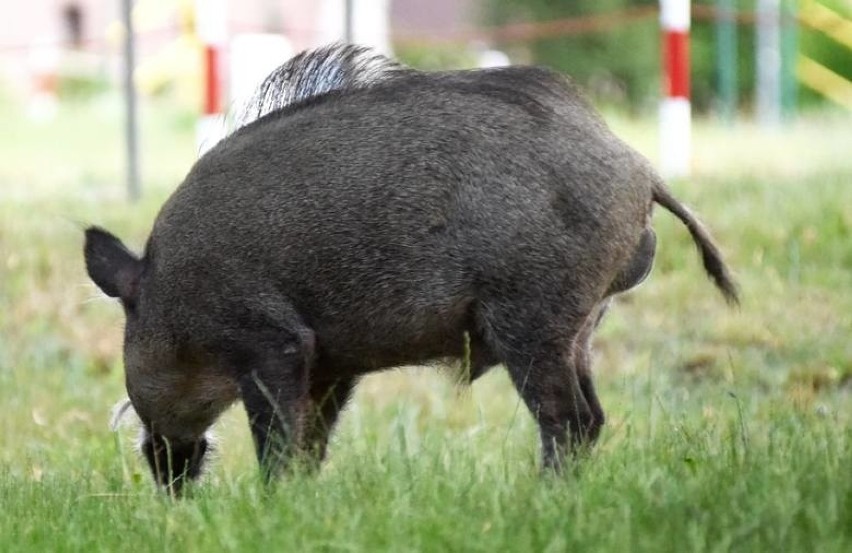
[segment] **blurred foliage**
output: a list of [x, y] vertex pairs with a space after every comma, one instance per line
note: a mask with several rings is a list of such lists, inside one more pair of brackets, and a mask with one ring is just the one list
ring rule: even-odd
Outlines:
[[456, 45], [421, 45], [408, 43], [396, 45], [394, 49], [396, 57], [401, 61], [409, 66], [424, 70], [433, 70], [456, 69], [475, 66], [476, 58], [475, 53], [469, 49], [460, 48]]
[[[551, 38], [543, 38], [522, 43], [510, 42], [497, 45], [512, 54], [515, 60], [546, 65], [567, 73], [583, 85], [600, 103], [627, 106], [635, 112], [655, 107], [660, 94], [660, 28], [656, 16], [617, 24], [609, 29]], [[618, 12], [625, 9], [658, 5], [658, 0], [484, 0], [484, 24], [498, 26], [522, 21], [542, 22]], [[718, 92], [716, 27], [714, 22], [705, 18], [693, 17], [691, 33], [691, 80], [693, 108], [700, 113], [712, 110], [716, 105]], [[795, 30], [801, 52], [848, 79], [852, 79], [852, 57], [848, 48], [819, 31], [801, 25]], [[738, 106], [749, 110], [753, 102], [756, 72], [755, 52], [755, 28], [753, 23], [742, 21], [737, 24], [737, 86]], [[852, 17], [852, 7], [843, 0], [821, 0], [821, 4], [848, 18]], [[755, 8], [755, 0], [734, 1], [735, 9], [743, 16], [753, 15]], [[798, 86], [800, 103], [809, 104], [822, 101], [821, 97]], [[715, 7], [717, 0], [695, 0], [692, 4]]]
[[[659, 26], [656, 18], [650, 18], [618, 25], [610, 30], [535, 40], [525, 45], [529, 50], [532, 62], [544, 64], [569, 74], [586, 88], [591, 94], [604, 103], [629, 104], [635, 108], [654, 97], [659, 85]], [[521, 3], [514, 0], [485, 0], [485, 17], [488, 25], [500, 25], [520, 21], [548, 21], [594, 14], [603, 14], [634, 6], [655, 6], [657, 0], [527, 0]], [[500, 45], [514, 47], [519, 45]]]
[[105, 93], [110, 89], [110, 83], [105, 75], [98, 73], [94, 74], [80, 73], [71, 73], [59, 76], [57, 80], [57, 93], [60, 99], [77, 101], [82, 100], [88, 100]]

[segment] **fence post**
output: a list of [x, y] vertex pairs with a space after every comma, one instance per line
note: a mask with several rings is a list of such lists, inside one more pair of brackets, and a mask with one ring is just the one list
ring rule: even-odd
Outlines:
[[660, 108], [660, 161], [661, 173], [668, 178], [687, 177], [690, 170], [691, 144], [691, 121], [689, 60], [690, 0], [660, 0], [661, 11], [660, 18], [663, 31], [662, 41], [663, 59], [663, 86], [664, 96]]
[[222, 65], [221, 53], [227, 37], [226, 0], [196, 0], [195, 14], [197, 34], [202, 44], [203, 52], [203, 105], [197, 128], [197, 143], [200, 156], [215, 145], [225, 134], [225, 125], [222, 114], [223, 102], [221, 69]]

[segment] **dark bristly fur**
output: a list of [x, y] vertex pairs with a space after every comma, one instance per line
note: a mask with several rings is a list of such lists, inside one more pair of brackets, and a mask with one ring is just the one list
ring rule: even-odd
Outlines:
[[709, 235], [684, 206], [677, 202], [644, 158], [615, 137], [571, 83], [551, 71], [526, 67], [431, 73], [408, 69], [362, 48], [340, 45], [301, 54], [272, 73], [237, 120], [240, 127], [199, 160], [159, 213], [141, 259], [104, 230], [87, 230], [85, 252], [89, 275], [102, 290], [121, 299], [126, 312], [125, 357], [127, 392], [146, 429], [143, 450], [158, 482], [175, 491], [200, 474], [206, 445], [204, 433], [233, 400], [244, 402], [263, 473], [272, 477], [296, 455], [316, 465], [324, 456], [329, 434], [361, 375], [388, 367], [464, 357], [472, 380], [501, 362], [539, 424], [544, 466], [559, 468], [566, 454], [595, 442], [605, 420], [591, 377], [590, 339], [612, 296], [638, 285], [651, 270], [657, 241], [650, 222], [653, 203], [659, 203], [685, 223], [702, 254], [705, 268], [729, 302], [736, 300], [736, 289]]

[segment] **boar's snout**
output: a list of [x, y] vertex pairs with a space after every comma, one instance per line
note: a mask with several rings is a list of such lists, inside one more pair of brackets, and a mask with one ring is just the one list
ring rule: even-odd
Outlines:
[[178, 440], [188, 440], [197, 439], [238, 396], [238, 389], [236, 383], [223, 375], [218, 375], [214, 372], [182, 374], [178, 371], [165, 372], [154, 375], [134, 375], [128, 369], [127, 378], [127, 391], [134, 408], [145, 425], [153, 432]]

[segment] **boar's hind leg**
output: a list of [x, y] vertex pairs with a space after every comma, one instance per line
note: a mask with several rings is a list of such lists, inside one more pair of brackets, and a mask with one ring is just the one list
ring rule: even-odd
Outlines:
[[598, 437], [601, 429], [605, 422], [605, 415], [596, 393], [592, 377], [591, 366], [591, 344], [592, 336], [609, 304], [609, 300], [604, 300], [586, 319], [574, 343], [573, 357], [575, 370], [579, 381], [580, 388], [593, 416], [593, 420], [588, 429], [588, 440], [593, 443]]
[[[588, 314], [563, 313], [555, 320], [547, 320], [551, 314], [530, 313], [529, 306], [537, 304], [561, 305], [549, 300], [546, 302], [518, 302], [516, 310], [503, 303], [496, 307], [484, 305], [483, 314], [489, 328], [488, 337], [494, 350], [499, 353], [505, 363], [514, 385], [539, 424], [542, 446], [542, 461], [545, 468], [559, 469], [566, 453], [575, 452], [599, 434], [600, 424], [594, 409], [587, 400], [575, 369], [574, 345]], [[571, 305], [567, 300], [560, 304]]]
[[323, 461], [325, 457], [328, 440], [340, 413], [351, 395], [356, 379], [351, 377], [330, 381], [312, 382], [310, 388], [310, 400], [302, 449], [308, 457], [307, 461], [316, 466]]

